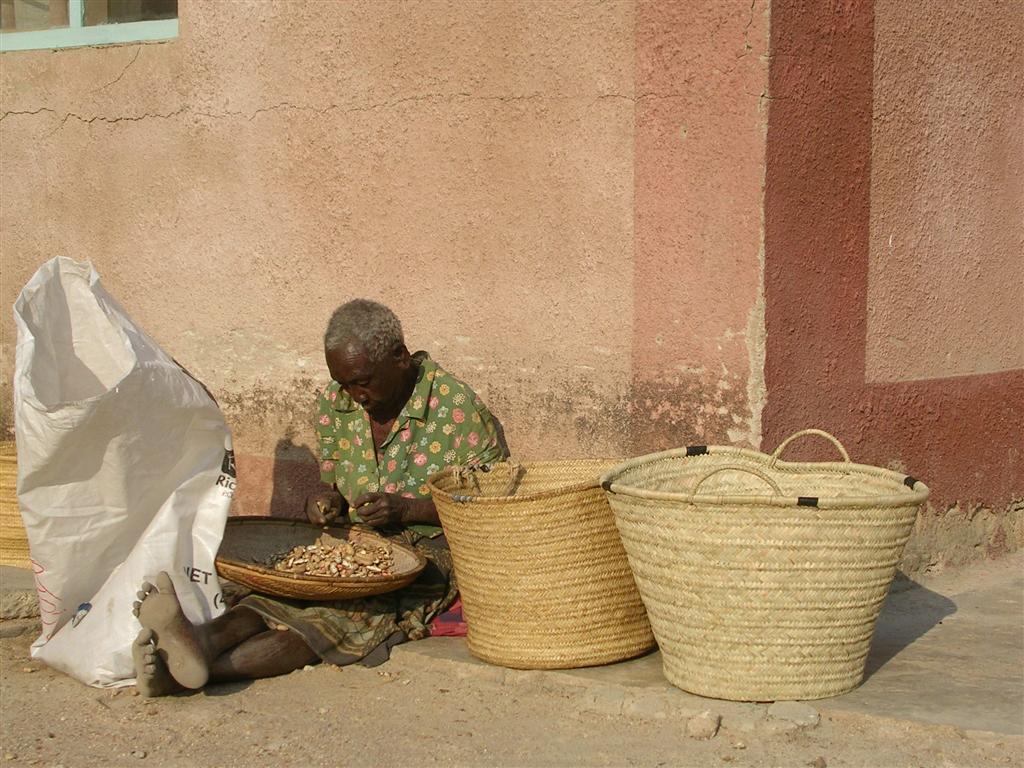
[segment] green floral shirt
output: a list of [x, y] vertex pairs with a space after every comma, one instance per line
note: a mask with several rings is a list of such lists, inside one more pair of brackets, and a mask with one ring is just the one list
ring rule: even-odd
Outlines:
[[[413, 356], [420, 364], [415, 388], [380, 448], [375, 451], [369, 416], [334, 380], [319, 396], [316, 429], [319, 437], [322, 481], [334, 485], [350, 504], [350, 518], [357, 520], [352, 504], [364, 492], [396, 493], [408, 498], [424, 498], [430, 495], [426, 482], [430, 476], [448, 466], [493, 462], [505, 458], [492, 415], [477, 395], [466, 385], [442, 369], [423, 351]], [[437, 526], [410, 526], [423, 534], [433, 536], [441, 533]]]

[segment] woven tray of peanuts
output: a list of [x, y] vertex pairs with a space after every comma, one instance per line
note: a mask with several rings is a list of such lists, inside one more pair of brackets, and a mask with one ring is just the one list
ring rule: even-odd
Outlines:
[[239, 517], [229, 519], [216, 561], [217, 572], [221, 577], [264, 594], [309, 601], [350, 599], [389, 592], [406, 586], [418, 577], [426, 565], [426, 559], [412, 547], [385, 537], [364, 526], [337, 524], [321, 527], [303, 521], [281, 520], [259, 517]]

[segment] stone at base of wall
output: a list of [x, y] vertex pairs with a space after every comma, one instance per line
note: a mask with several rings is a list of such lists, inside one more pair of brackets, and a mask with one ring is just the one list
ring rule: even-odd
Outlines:
[[1024, 545], [1024, 499], [1017, 499], [1002, 510], [996, 510], [982, 504], [956, 504], [940, 509], [928, 502], [919, 516], [903, 557], [901, 568], [907, 575], [921, 574], [999, 557], [1020, 550]]
[[35, 591], [17, 591], [1, 594], [0, 599], [0, 620], [6, 620], [32, 618], [39, 616], [39, 611], [37, 595]]

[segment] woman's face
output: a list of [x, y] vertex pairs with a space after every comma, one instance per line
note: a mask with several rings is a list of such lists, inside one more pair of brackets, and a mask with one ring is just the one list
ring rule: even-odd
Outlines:
[[403, 406], [407, 391], [408, 377], [412, 360], [405, 345], [399, 345], [381, 361], [372, 362], [361, 345], [348, 344], [326, 352], [327, 367], [333, 379], [339, 383], [344, 391], [348, 394], [378, 421], [396, 416]]

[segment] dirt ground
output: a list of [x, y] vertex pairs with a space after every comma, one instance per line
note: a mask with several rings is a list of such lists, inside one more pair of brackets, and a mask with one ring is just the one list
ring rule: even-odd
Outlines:
[[826, 713], [817, 727], [774, 732], [764, 725], [732, 731], [725, 725], [714, 738], [704, 741], [687, 737], [685, 720], [614, 717], [581, 710], [580, 689], [553, 690], [528, 678], [515, 682], [452, 674], [449, 667], [429, 657], [404, 652], [377, 669], [319, 666], [276, 679], [210, 687], [202, 692], [149, 701], [133, 694], [134, 689], [94, 690], [28, 659], [28, 648], [35, 630], [32, 622], [4, 622], [8, 635], [24, 625], [27, 632], [0, 640], [0, 733], [4, 766], [250, 766], [254, 765], [473, 766], [854, 766], [926, 768], [933, 766], [1021, 766], [1023, 739], [851, 713]]

